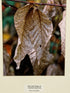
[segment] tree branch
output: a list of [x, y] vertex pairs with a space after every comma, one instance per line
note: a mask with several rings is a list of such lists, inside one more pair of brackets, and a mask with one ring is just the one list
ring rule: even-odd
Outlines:
[[9, 5], [3, 2], [2, 1], [2, 5], [4, 5], [6, 7], [11, 7], [15, 9], [16, 11], [17, 9], [18, 8], [12, 5]]
[[25, 1], [20, 1], [22, 0], [18, 1], [20, 0], [7, 0], [9, 1], [13, 1], [22, 3], [31, 4], [44, 5], [46, 5], [58, 7], [66, 7], [66, 5], [53, 4], [41, 3], [37, 3]]

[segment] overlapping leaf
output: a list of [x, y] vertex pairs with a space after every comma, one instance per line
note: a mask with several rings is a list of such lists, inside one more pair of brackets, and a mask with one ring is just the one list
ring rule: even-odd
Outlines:
[[66, 11], [64, 11], [63, 14], [63, 18], [61, 22], [59, 24], [60, 29], [61, 33], [61, 48], [63, 56], [65, 56], [65, 34], [66, 22]]
[[41, 58], [43, 53], [44, 48], [48, 45], [47, 44], [49, 41], [51, 37], [53, 29], [53, 26], [51, 22], [45, 14], [43, 13], [36, 7], [32, 5], [26, 5], [26, 6], [19, 9], [17, 11], [14, 17], [15, 26], [19, 37], [18, 39], [18, 43], [15, 53], [14, 59], [19, 65], [20, 63], [20, 61], [24, 58], [26, 54], [29, 54], [32, 64], [34, 64], [35, 60], [37, 59], [39, 62]]
[[[47, 15], [48, 15], [49, 18], [51, 18], [57, 15], [60, 15], [62, 11], [60, 10], [62, 10], [61, 7], [50, 6], [46, 5], [43, 10], [43, 12]], [[50, 4], [56, 4], [60, 5], [60, 2], [62, 4], [61, 0], [47, 0], [47, 3]]]
[[54, 76], [55, 75], [63, 75], [63, 72], [60, 66], [60, 65], [51, 64], [47, 69], [46, 74], [46, 75], [50, 76], [50, 75]]
[[45, 48], [44, 48], [41, 59], [40, 58], [40, 62], [36, 59], [34, 66], [34, 75], [41, 75], [42, 73], [46, 68], [47, 66], [48, 68], [48, 65], [52, 64], [54, 61], [54, 55], [50, 53], [49, 52], [50, 40]]

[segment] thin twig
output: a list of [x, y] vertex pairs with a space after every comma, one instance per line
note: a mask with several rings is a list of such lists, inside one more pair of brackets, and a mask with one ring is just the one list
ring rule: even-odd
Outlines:
[[12, 5], [9, 5], [3, 2], [2, 1], [2, 5], [4, 5], [6, 7], [11, 7], [15, 9], [16, 11], [17, 9], [18, 8]]
[[20, 1], [22, 0], [18, 1], [20, 0], [7, 0], [9, 1], [13, 1], [22, 3], [31, 4], [44, 5], [46, 5], [58, 7], [66, 7], [66, 5], [53, 4], [43, 3], [37, 3], [25, 1]]

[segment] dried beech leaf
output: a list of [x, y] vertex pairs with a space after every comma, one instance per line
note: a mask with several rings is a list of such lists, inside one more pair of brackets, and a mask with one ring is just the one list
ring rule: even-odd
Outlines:
[[53, 26], [51, 22], [47, 17], [46, 15], [41, 12], [41, 11], [37, 9], [38, 8], [32, 5], [26, 5], [26, 6], [19, 9], [17, 11], [14, 17], [15, 26], [19, 37], [18, 39], [18, 43], [15, 53], [14, 59], [18, 64], [19, 65], [21, 60], [25, 57], [26, 53], [27, 54], [31, 57], [30, 58], [33, 65], [37, 57], [38, 62], [41, 58], [43, 53], [43, 50], [49, 41], [51, 37], [53, 29]]
[[9, 67], [11, 59], [9, 55], [5, 49], [4, 48], [3, 55], [3, 73], [4, 75], [8, 75], [9, 71]]
[[63, 75], [63, 71], [60, 66], [61, 65], [52, 64], [48, 66], [46, 73], [46, 75], [50, 76], [50, 75], [54, 76], [55, 75]]
[[65, 58], [65, 35], [66, 23], [66, 11], [64, 11], [63, 14], [63, 18], [61, 22], [59, 24], [60, 29], [61, 33], [61, 48], [62, 54]]
[[66, 0], [61, 0], [62, 5], [63, 4], [66, 4]]
[[49, 48], [50, 42], [48, 42], [47, 46], [44, 48], [42, 56], [40, 60], [40, 62], [36, 59], [34, 66], [34, 75], [41, 75], [43, 72], [48, 66], [49, 65], [53, 63], [54, 61], [54, 55], [49, 53]]
[[[50, 6], [46, 5], [43, 10], [43, 12], [47, 15], [48, 15], [49, 18], [51, 18], [55, 16], [57, 14], [58, 16], [61, 12], [61, 7]], [[61, 1], [59, 0], [47, 0], [47, 3], [50, 4], [60, 4]]]

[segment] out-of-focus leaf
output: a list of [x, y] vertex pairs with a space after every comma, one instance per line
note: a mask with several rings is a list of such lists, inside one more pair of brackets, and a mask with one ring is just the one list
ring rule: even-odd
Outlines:
[[4, 28], [4, 32], [8, 32], [9, 28], [9, 25], [7, 23]]
[[20, 64], [21, 61], [25, 56], [27, 54], [29, 55], [32, 63], [33, 65], [36, 59], [37, 59], [39, 63], [42, 56], [44, 49], [47, 45], [47, 43], [48, 43], [50, 39], [52, 34], [53, 28], [52, 22], [48, 19], [48, 17], [39, 10], [37, 9], [38, 8], [32, 5], [26, 5], [26, 6], [19, 9], [17, 11], [14, 17], [15, 26], [19, 37], [18, 39], [18, 43], [15, 53], [14, 59], [17, 64]]
[[11, 56], [11, 45], [5, 44], [4, 47], [9, 55]]
[[2, 5], [2, 11], [4, 11], [5, 7], [6, 6]]
[[60, 66], [61, 65], [52, 64], [48, 66], [46, 73], [46, 75], [50, 76], [51, 74], [52, 76], [59, 75], [63, 75], [63, 71]]
[[11, 11], [11, 7], [9, 7], [5, 8], [5, 10], [3, 12], [3, 16], [7, 16], [7, 14]]
[[63, 4], [66, 4], [66, 0], [61, 0], [62, 5]]
[[42, 1], [40, 0], [33, 0], [37, 3], [40, 3]]
[[[55, 16], [57, 13], [57, 15], [61, 14], [61, 7], [50, 6], [46, 5], [43, 10], [43, 12], [47, 15], [48, 15], [49, 18], [51, 18]], [[60, 4], [60, 0], [47, 0], [47, 3], [50, 4]]]
[[66, 23], [66, 11], [64, 11], [63, 14], [63, 18], [61, 22], [59, 24], [60, 29], [61, 33], [61, 48], [62, 54], [65, 58], [65, 35]]
[[9, 39], [10, 41], [11, 35], [7, 33], [6, 33], [4, 34], [3, 35], [3, 42], [6, 43]]
[[9, 55], [5, 49], [3, 49], [3, 73], [4, 75], [8, 75], [9, 71], [9, 66], [11, 59]]
[[19, 8], [20, 7], [20, 3], [18, 1], [15, 5], [15, 7]]
[[36, 1], [32, 0], [26, 0], [29, 2], [34, 3]]
[[15, 1], [10, 1], [6, 0], [6, 3], [10, 5], [14, 5], [15, 3]]
[[37, 3], [40, 3], [42, 1], [40, 0], [26, 0], [33, 3], [33, 2]]
[[4, 16], [3, 23], [3, 27], [4, 29], [7, 24], [10, 26], [11, 26], [11, 24], [14, 24], [14, 20], [13, 16], [6, 16], [5, 18]]

